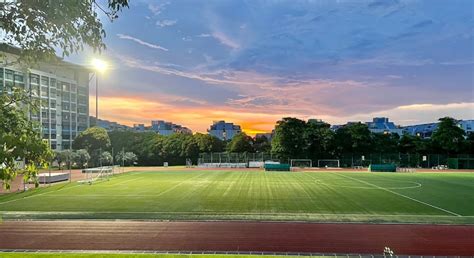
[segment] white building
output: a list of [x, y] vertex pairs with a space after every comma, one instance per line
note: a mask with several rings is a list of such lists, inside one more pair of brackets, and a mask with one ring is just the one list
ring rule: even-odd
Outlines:
[[13, 62], [17, 57], [20, 51], [16, 48], [5, 45], [0, 45], [0, 55], [3, 55], [0, 67], [0, 93], [11, 93], [13, 87], [17, 87], [25, 89], [29, 91], [32, 98], [38, 99], [41, 109], [37, 112], [30, 111], [30, 118], [41, 125], [43, 139], [48, 140], [52, 149], [57, 150], [70, 149], [74, 138], [81, 132], [85, 130], [89, 127], [89, 77], [90, 71], [84, 67], [59, 60], [57, 64], [49, 63], [40, 63], [26, 69]]

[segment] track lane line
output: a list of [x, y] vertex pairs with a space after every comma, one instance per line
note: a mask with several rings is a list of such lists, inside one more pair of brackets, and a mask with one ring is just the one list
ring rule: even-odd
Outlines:
[[388, 192], [405, 198], [425, 205], [442, 211], [459, 217], [463, 217], [463, 216], [459, 214], [440, 207], [427, 203], [411, 197], [404, 195], [380, 186], [367, 182], [366, 181], [351, 177], [340, 174], [335, 174], [339, 176], [340, 176], [364, 183], [368, 185], [370, 185], [377, 188]]

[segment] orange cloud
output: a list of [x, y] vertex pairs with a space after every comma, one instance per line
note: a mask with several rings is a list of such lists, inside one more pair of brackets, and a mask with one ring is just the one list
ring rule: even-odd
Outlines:
[[[159, 119], [173, 122], [190, 128], [196, 132], [201, 132], [205, 133], [214, 120], [223, 120], [241, 125], [243, 130], [247, 133], [251, 135], [262, 132], [269, 132], [274, 128], [275, 122], [283, 116], [282, 114], [276, 114], [256, 113], [243, 110], [237, 110], [230, 108], [223, 107], [218, 109], [214, 106], [190, 107], [177, 106], [158, 101], [151, 101], [147, 99], [131, 96], [133, 97], [101, 97], [99, 100], [99, 118], [117, 122], [128, 125], [132, 125], [138, 123], [150, 124], [151, 120], [155, 120]], [[95, 113], [95, 98], [90, 98], [91, 115]]]

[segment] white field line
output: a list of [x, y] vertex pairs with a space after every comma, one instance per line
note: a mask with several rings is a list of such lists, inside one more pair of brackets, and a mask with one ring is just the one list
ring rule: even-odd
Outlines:
[[4, 204], [12, 202], [26, 199], [39, 196], [45, 195], [51, 193], [55, 193], [62, 190], [66, 189], [70, 189], [81, 185], [79, 184], [74, 186], [73, 186], [66, 188], [66, 187], [56, 190], [43, 193], [37, 194], [32, 195], [21, 198], [19, 198], [2, 202], [0, 204]]
[[380, 189], [388, 192], [405, 198], [425, 205], [442, 211], [456, 216], [462, 217], [463, 216], [459, 214], [440, 207], [427, 203], [411, 197], [396, 192], [377, 185], [355, 178], [348, 176], [343, 175], [338, 173], [339, 174], [333, 173], [335, 174], [339, 176], [340, 176], [354, 180], [376, 187]]
[[107, 185], [103, 185], [103, 187], [111, 187], [123, 184], [124, 183], [126, 183], [140, 179], [144, 179], [141, 177], [137, 177], [139, 178], [128, 179], [130, 180], [121, 181], [111, 184]]
[[201, 173], [196, 176], [194, 176], [181, 182], [166, 190], [155, 195], [153, 196], [156, 197], [160, 196], [162, 195], [172, 190], [173, 190], [179, 186], [191, 180], [206, 174], [203, 174]]

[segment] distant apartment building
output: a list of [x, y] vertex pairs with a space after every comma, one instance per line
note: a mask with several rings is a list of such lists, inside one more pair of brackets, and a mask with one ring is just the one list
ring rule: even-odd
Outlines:
[[145, 124], [134, 124], [133, 126], [133, 130], [137, 131], [138, 132], [145, 132], [146, 129]]
[[89, 117], [90, 121], [90, 125], [93, 126], [95, 126], [103, 128], [108, 131], [114, 131], [121, 130], [123, 131], [128, 130], [132, 130], [132, 127], [125, 125], [123, 125], [113, 121], [111, 121], [100, 119], [97, 121], [96, 122], [96, 118], [92, 116]]
[[[370, 122], [365, 122], [370, 132], [374, 133], [391, 134], [397, 134], [401, 136], [403, 134], [403, 130], [400, 126], [396, 126], [393, 122], [389, 121], [389, 118], [383, 117], [376, 117]], [[332, 125], [331, 128], [334, 132], [335, 131], [342, 127], [346, 125], [357, 123], [360, 123], [358, 122], [348, 122], [344, 125]]]
[[222, 140], [230, 140], [237, 134], [242, 132], [240, 125], [235, 125], [232, 123], [226, 123], [226, 122], [222, 120], [223, 121], [214, 121], [213, 123], [208, 130], [209, 135], [215, 136], [216, 137]]
[[[439, 123], [424, 123], [426, 124], [421, 124], [405, 126], [403, 128], [403, 132], [408, 134], [410, 135], [417, 136], [423, 138], [430, 138], [435, 131], [437, 130], [438, 126]], [[461, 128], [467, 133], [465, 134], [474, 133], [474, 120], [458, 120], [457, 125]]]
[[401, 127], [397, 126], [392, 122], [389, 121], [389, 118], [385, 117], [375, 117], [377, 118], [373, 118], [372, 122], [366, 122], [366, 126], [367, 125], [369, 130], [374, 133], [393, 134], [403, 135], [403, 130]]
[[150, 126], [145, 126], [145, 124], [134, 124], [133, 129], [134, 130], [139, 132], [143, 132], [148, 131], [155, 132], [161, 135], [167, 136], [175, 133], [192, 134], [192, 131], [188, 128], [181, 125], [176, 124], [162, 120], [152, 120]]
[[42, 138], [48, 141], [52, 150], [61, 150], [70, 149], [74, 138], [81, 132], [85, 130], [89, 127], [89, 79], [90, 71], [84, 67], [64, 61], [58, 61], [58, 63], [39, 63], [26, 69], [12, 62], [18, 58], [19, 49], [6, 45], [0, 45], [0, 54], [3, 58], [0, 67], [0, 93], [4, 93], [11, 94], [12, 88], [16, 87], [26, 89], [32, 98], [39, 101], [39, 110], [34, 112], [30, 111], [30, 119], [37, 122], [41, 125]]
[[170, 135], [176, 133], [192, 134], [192, 131], [188, 128], [174, 123], [161, 120], [154, 120], [152, 121], [151, 122], [151, 130], [161, 135]]

